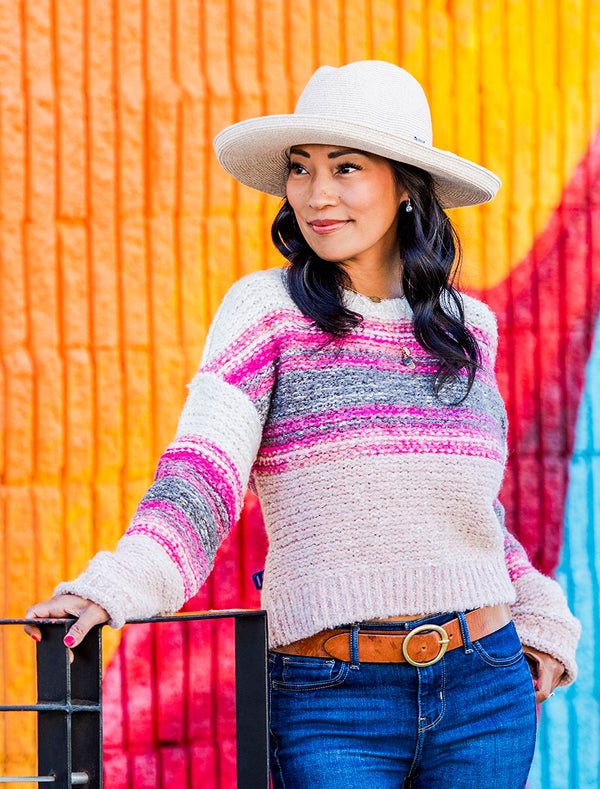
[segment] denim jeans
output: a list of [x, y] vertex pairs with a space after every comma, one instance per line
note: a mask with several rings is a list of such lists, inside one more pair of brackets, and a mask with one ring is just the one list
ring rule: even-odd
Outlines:
[[[334, 659], [290, 656], [272, 651], [269, 656], [269, 674], [272, 789], [447, 789], [523, 789], [534, 753], [536, 719], [534, 687], [513, 622], [479, 640], [447, 652], [437, 664], [418, 668], [405, 663], [382, 664], [347, 662]], [[404, 623], [361, 623], [360, 629], [411, 629], [426, 622], [442, 624], [458, 615], [447, 614]]]

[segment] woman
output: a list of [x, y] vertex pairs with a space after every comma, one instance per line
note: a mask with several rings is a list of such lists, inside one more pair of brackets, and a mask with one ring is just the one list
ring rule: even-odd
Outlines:
[[127, 619], [178, 609], [208, 577], [216, 549], [238, 517], [249, 478], [260, 498], [270, 539], [262, 600], [269, 616], [272, 771], [274, 787], [400, 787], [524, 787], [534, 748], [536, 691], [539, 702], [576, 677], [574, 657], [579, 629], [557, 584], [533, 569], [520, 545], [505, 531], [498, 495], [506, 458], [506, 415], [493, 372], [497, 338], [495, 319], [485, 305], [454, 290], [458, 241], [443, 208], [472, 205], [492, 199], [501, 183], [486, 169], [432, 146], [429, 106], [420, 86], [407, 72], [387, 62], [365, 61], [338, 68], [322, 67], [312, 76], [293, 115], [261, 117], [228, 127], [214, 143], [224, 169], [249, 186], [286, 198], [273, 224], [273, 239], [290, 266], [249, 275], [233, 286], [217, 313], [174, 440], [159, 461], [156, 477], [115, 553], [99, 553], [76, 581], [59, 585], [53, 600], [29, 608], [27, 617], [77, 615], [64, 643], [75, 647], [92, 625], [108, 619], [117, 628]]

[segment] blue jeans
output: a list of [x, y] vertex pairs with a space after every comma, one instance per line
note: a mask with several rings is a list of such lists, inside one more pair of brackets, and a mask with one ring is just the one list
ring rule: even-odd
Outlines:
[[[536, 720], [534, 687], [513, 622], [493, 634], [450, 651], [434, 666], [417, 668], [405, 663], [378, 664], [294, 656], [271, 652], [269, 658], [272, 789], [446, 789], [523, 789], [534, 753]], [[411, 629], [426, 622], [442, 624], [458, 615], [447, 614], [404, 623], [361, 623], [360, 629]]]

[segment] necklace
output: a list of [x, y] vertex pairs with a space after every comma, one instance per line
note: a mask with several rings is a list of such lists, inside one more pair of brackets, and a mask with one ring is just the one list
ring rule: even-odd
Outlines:
[[371, 296], [364, 294], [361, 293], [353, 288], [349, 287], [346, 289], [358, 295], [364, 296], [374, 303], [380, 303], [384, 300], [383, 299], [377, 296]]
[[[402, 358], [401, 363], [405, 366], [412, 370], [416, 369], [416, 364], [405, 344], [401, 346]], [[369, 296], [365, 294], [362, 294], [353, 288], [347, 287], [346, 289], [358, 295], [364, 296], [374, 303], [381, 303], [383, 299], [376, 296]]]

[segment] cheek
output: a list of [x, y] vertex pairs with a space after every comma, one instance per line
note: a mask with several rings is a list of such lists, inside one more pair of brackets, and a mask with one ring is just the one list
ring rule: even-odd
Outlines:
[[385, 193], [384, 199], [382, 201], [382, 205], [384, 205], [385, 209], [382, 213], [382, 220], [389, 225], [391, 225], [395, 223], [398, 217], [401, 201], [395, 188], [389, 188]]
[[298, 185], [288, 181], [286, 188], [286, 196], [288, 201], [295, 212], [296, 212], [301, 205], [302, 201], [301, 190]]
[[382, 190], [376, 200], [371, 200], [368, 204], [364, 204], [364, 216], [368, 221], [372, 228], [373, 232], [384, 232], [388, 227], [394, 223], [398, 214], [398, 209], [397, 204], [391, 195]]

